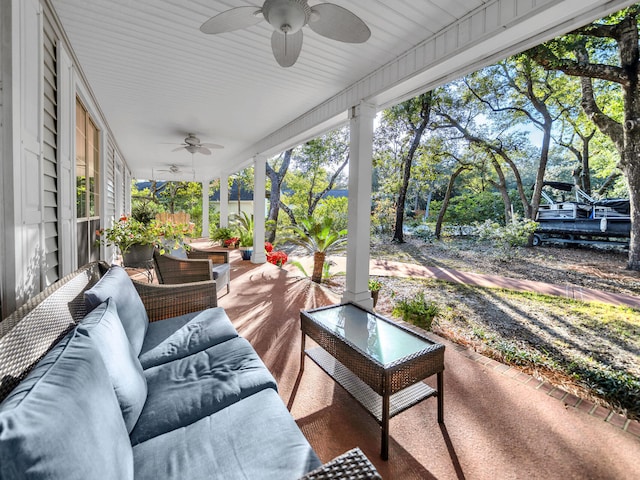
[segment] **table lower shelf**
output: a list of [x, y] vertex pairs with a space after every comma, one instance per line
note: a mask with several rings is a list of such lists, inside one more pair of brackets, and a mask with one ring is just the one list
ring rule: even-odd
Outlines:
[[[319, 346], [305, 350], [306, 355], [348, 392], [381, 424], [383, 420], [382, 407], [382, 397], [341, 363]], [[389, 419], [422, 401], [438, 394], [436, 390], [422, 382], [419, 382], [390, 396]]]

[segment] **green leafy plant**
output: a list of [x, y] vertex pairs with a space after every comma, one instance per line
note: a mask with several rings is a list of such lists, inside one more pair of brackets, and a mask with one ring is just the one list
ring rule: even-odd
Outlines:
[[312, 217], [308, 217], [300, 221], [299, 225], [294, 225], [288, 226], [284, 235], [280, 242], [290, 242], [302, 248], [314, 256], [314, 264], [311, 279], [316, 283], [321, 283], [323, 276], [323, 267], [325, 262], [326, 256], [341, 249], [345, 246], [347, 239], [347, 233], [346, 229], [336, 230], [334, 219], [330, 217], [325, 217], [319, 220]]
[[141, 202], [139, 201], [134, 204], [132, 208], [131, 215], [133, 219], [142, 223], [148, 225], [154, 220], [158, 209], [150, 204], [150, 202]]
[[96, 233], [100, 242], [109, 246], [115, 245], [123, 255], [128, 252], [132, 245], [138, 244], [141, 245], [152, 245], [158, 243], [158, 232], [157, 228], [153, 222], [147, 225], [130, 217], [123, 215], [109, 228], [97, 230]]
[[393, 315], [400, 317], [404, 320], [426, 330], [430, 330], [433, 320], [440, 312], [440, 308], [436, 302], [428, 301], [425, 297], [424, 292], [420, 292], [412, 297], [402, 298], [396, 302], [392, 312]]
[[368, 281], [368, 288], [371, 292], [378, 291], [382, 288], [382, 284], [379, 280], [372, 278], [371, 277]]
[[210, 238], [215, 242], [219, 242], [223, 243], [224, 241], [233, 237], [234, 233], [232, 229], [228, 227], [218, 227], [210, 230]]
[[529, 238], [535, 231], [538, 227], [538, 223], [526, 218], [521, 219], [515, 215], [513, 220], [506, 225], [502, 226], [490, 220], [488, 220], [481, 224], [477, 225], [477, 232], [480, 239], [487, 239], [492, 241], [500, 247], [507, 249], [508, 248], [518, 246], [525, 246]]
[[253, 247], [254, 227], [254, 223], [253, 216], [248, 215], [246, 212], [241, 212], [241, 214], [237, 214], [232, 217], [232, 221], [235, 228], [237, 232], [240, 243], [241, 246], [248, 247]]

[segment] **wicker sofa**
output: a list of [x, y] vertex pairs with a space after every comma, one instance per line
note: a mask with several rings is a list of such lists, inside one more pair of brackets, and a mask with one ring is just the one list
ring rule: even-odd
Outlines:
[[95, 262], [61, 280], [0, 323], [0, 479], [38, 478], [61, 479], [275, 479], [299, 478], [322, 465], [276, 392], [276, 382], [248, 342], [239, 336], [223, 310], [216, 306], [215, 281], [206, 281], [175, 285], [154, 285], [132, 282], [122, 268]]

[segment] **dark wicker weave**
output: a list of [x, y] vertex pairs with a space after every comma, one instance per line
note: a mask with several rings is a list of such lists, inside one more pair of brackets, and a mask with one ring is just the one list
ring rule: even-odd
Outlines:
[[180, 284], [200, 281], [215, 280], [219, 290], [226, 285], [228, 294], [230, 290], [230, 282], [229, 271], [215, 279], [214, 272], [214, 265], [220, 265], [226, 263], [221, 260], [228, 260], [228, 252], [210, 251], [212, 252], [194, 250], [188, 253], [190, 258], [186, 259], [177, 257], [166, 253], [162, 254], [156, 249], [153, 256], [157, 278], [159, 283], [164, 284]]
[[[378, 422], [382, 427], [382, 457], [386, 460], [388, 453], [388, 431], [389, 419], [425, 399], [436, 395], [438, 399], [438, 421], [443, 423], [443, 394], [444, 346], [413, 330], [353, 304], [345, 304], [376, 316], [379, 319], [422, 339], [428, 344], [424, 349], [388, 364], [383, 364], [345, 338], [330, 330], [323, 324], [313, 318], [314, 312], [341, 307], [345, 305], [335, 305], [301, 312], [302, 345], [301, 362], [301, 371], [304, 367], [304, 356], [308, 356], [350, 393]], [[437, 391], [421, 381], [437, 373]], [[310, 336], [321, 348], [305, 350], [305, 336]]]
[[[0, 403], [33, 368], [40, 359], [69, 331], [85, 317], [86, 313], [83, 292], [94, 285], [109, 268], [105, 262], [94, 262], [65, 277], [31, 299], [23, 306], [0, 323]], [[213, 281], [208, 281], [174, 286], [154, 285], [133, 281], [148, 312], [151, 321], [198, 311], [217, 306], [216, 287]]]
[[134, 284], [145, 306], [150, 321], [156, 321], [198, 311], [217, 306], [217, 298], [216, 283], [212, 280], [175, 285], [163, 285], [142, 283], [134, 280]]
[[214, 264], [229, 263], [229, 252], [226, 250], [200, 250], [195, 248], [191, 246], [187, 251], [187, 255], [189, 259], [209, 259]]
[[382, 480], [382, 478], [368, 459], [358, 447], [343, 454], [304, 476], [299, 480]]
[[169, 254], [162, 254], [156, 249], [153, 256], [157, 278], [161, 284], [180, 284], [200, 281], [213, 280], [212, 269], [212, 263], [207, 259], [184, 259], [173, 256]]

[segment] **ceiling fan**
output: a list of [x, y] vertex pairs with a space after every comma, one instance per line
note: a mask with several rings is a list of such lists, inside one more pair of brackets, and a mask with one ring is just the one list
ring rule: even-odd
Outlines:
[[194, 173], [193, 169], [185, 169], [183, 165], [171, 164], [166, 168], [153, 169], [152, 175], [154, 175], [154, 178], [156, 173], [166, 173], [171, 175], [175, 175], [183, 173], [195, 174]]
[[322, 3], [312, 6], [308, 6], [308, 0], [266, 0], [261, 8], [253, 6], [238, 7], [223, 12], [211, 18], [202, 24], [200, 29], [203, 33], [212, 34], [219, 34], [249, 27], [258, 23], [263, 19], [274, 27], [274, 31], [271, 37], [271, 46], [276, 61], [283, 67], [289, 67], [295, 64], [302, 48], [303, 37], [302, 28], [307, 24], [315, 33], [334, 40], [349, 43], [364, 43], [369, 39], [371, 32], [367, 25], [356, 15], [347, 9], [331, 3]]
[[182, 144], [177, 148], [172, 151], [177, 151], [185, 149], [191, 154], [200, 153], [206, 155], [211, 155], [211, 149], [220, 149], [224, 148], [223, 146], [211, 143], [201, 143], [199, 138], [193, 134], [189, 133]]

